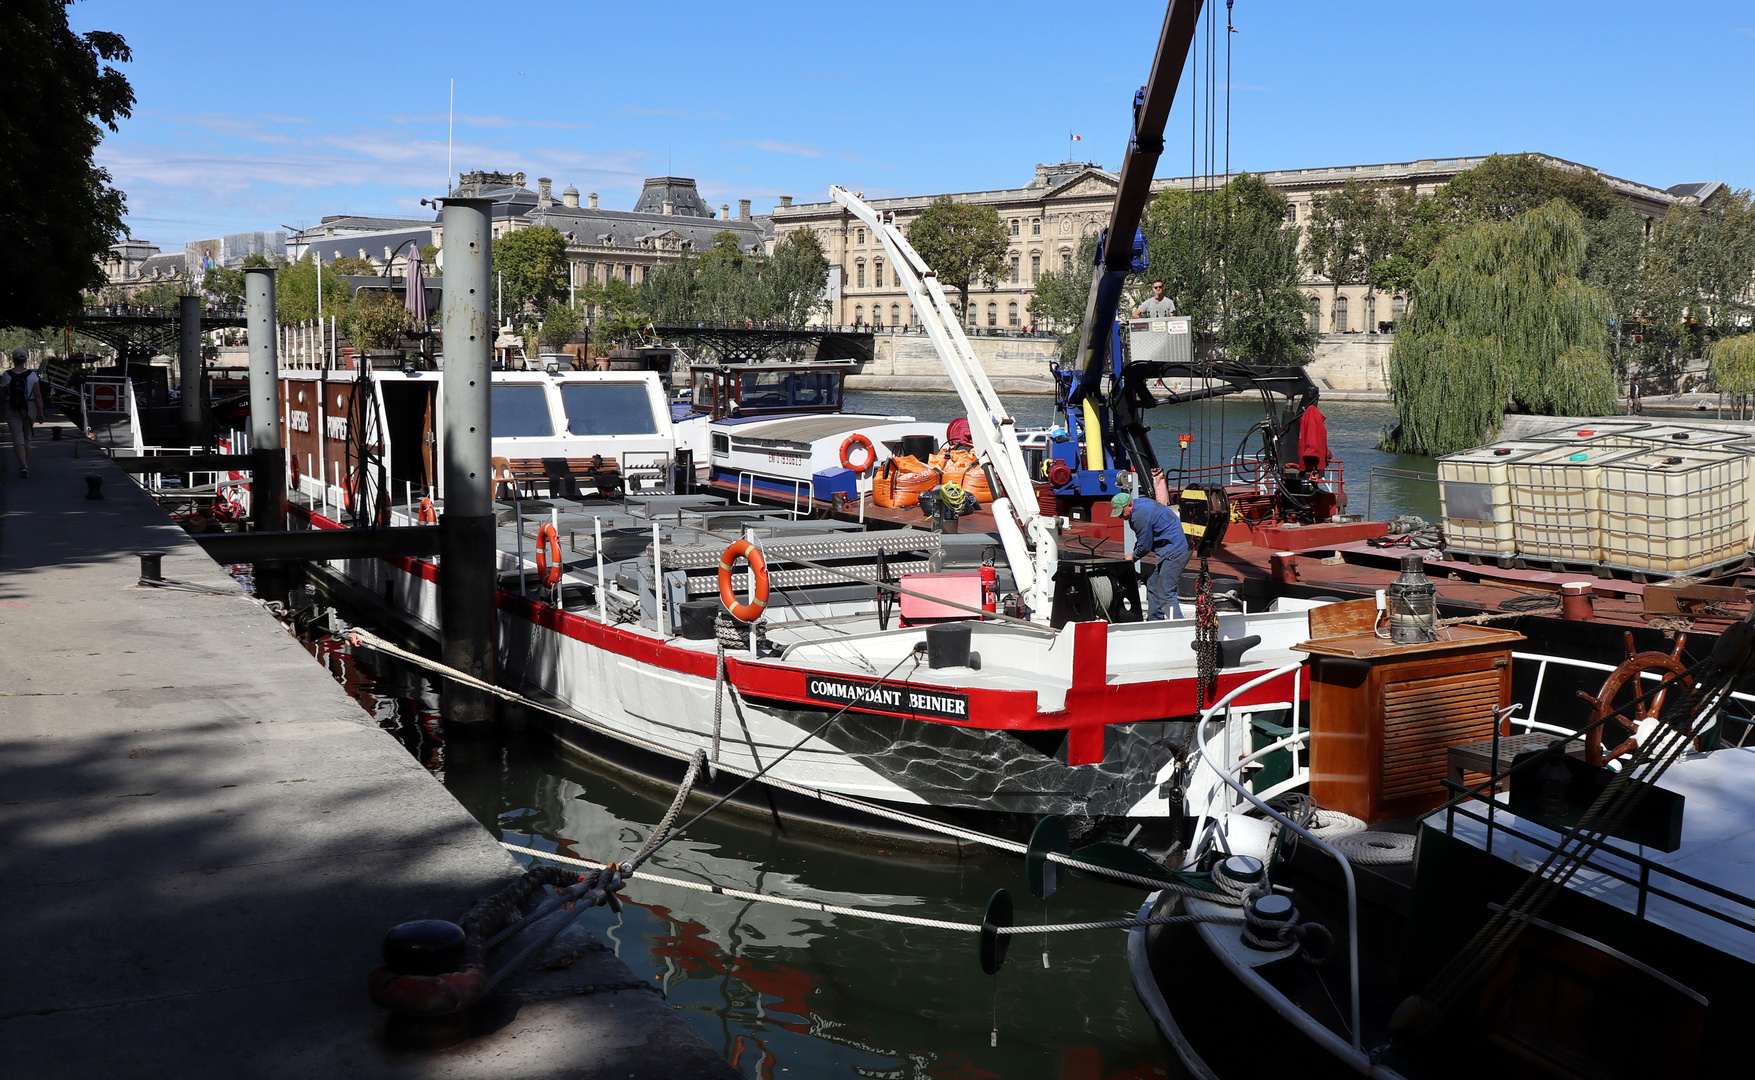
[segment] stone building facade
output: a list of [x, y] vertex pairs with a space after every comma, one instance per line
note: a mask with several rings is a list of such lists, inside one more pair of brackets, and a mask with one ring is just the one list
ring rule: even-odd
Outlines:
[[[1069, 268], [1083, 236], [1100, 231], [1107, 222], [1118, 178], [1089, 161], [1037, 165], [1035, 178], [1021, 188], [953, 194], [953, 200], [993, 206], [1010, 235], [1006, 273], [989, 287], [972, 288], [967, 324], [983, 331], [1025, 331], [1033, 326], [1027, 307], [1041, 272]], [[777, 240], [800, 228], [816, 231], [831, 264], [828, 294], [830, 323], [887, 327], [913, 324], [911, 305], [887, 265], [889, 255], [861, 223], [833, 202], [793, 204], [786, 198], [773, 210], [773, 233]], [[1289, 225], [1307, 221], [1315, 194], [1340, 188], [1348, 180], [1399, 184], [1426, 195], [1486, 157], [1460, 157], [1400, 163], [1270, 171], [1258, 175], [1290, 199]], [[1372, 333], [1401, 314], [1401, 297], [1369, 296], [1363, 286], [1334, 287], [1313, 277], [1303, 282], [1320, 333]], [[1650, 222], [1682, 200], [1702, 198], [1698, 185], [1679, 185], [1668, 190], [1604, 175], [1611, 188]], [[938, 195], [870, 200], [876, 210], [893, 213], [904, 230]], [[1221, 187], [1224, 176], [1162, 179], [1154, 182], [1153, 190]], [[1544, 163], [1560, 168], [1596, 171], [1561, 159], [1536, 154]]]

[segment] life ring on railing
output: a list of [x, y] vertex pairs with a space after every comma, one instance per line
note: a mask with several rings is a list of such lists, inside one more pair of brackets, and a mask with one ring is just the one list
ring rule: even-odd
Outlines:
[[[746, 539], [740, 539], [728, 546], [722, 554], [719, 571], [719, 590], [722, 603], [733, 617], [744, 623], [753, 623], [763, 613], [769, 597], [769, 580], [765, 560], [759, 548]], [[753, 599], [747, 603], [738, 602], [733, 586], [733, 571], [736, 563], [741, 557], [748, 562], [754, 585]]]
[[[861, 433], [854, 432], [840, 446], [840, 460], [842, 467], [857, 473], [864, 473], [876, 465], [877, 457], [874, 445], [868, 437]], [[851, 452], [857, 449], [863, 449], [867, 458], [862, 465], [855, 466], [851, 459]]]
[[423, 497], [418, 506], [416, 517], [417, 522], [423, 524], [437, 524], [438, 516], [430, 497]]
[[291, 488], [295, 493], [301, 490], [301, 477], [299, 465], [299, 457], [296, 452], [288, 456], [290, 471]]
[[558, 538], [558, 532], [552, 523], [544, 523], [537, 534], [536, 547], [537, 579], [544, 587], [553, 588], [559, 584], [564, 571], [561, 549]]

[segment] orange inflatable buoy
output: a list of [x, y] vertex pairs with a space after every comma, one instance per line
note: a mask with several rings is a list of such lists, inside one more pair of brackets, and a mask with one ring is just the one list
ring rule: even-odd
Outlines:
[[[722, 554], [719, 571], [719, 590], [722, 603], [733, 617], [744, 623], [753, 623], [762, 613], [769, 599], [769, 580], [764, 558], [759, 548], [746, 539], [740, 539], [728, 546]], [[748, 562], [754, 585], [753, 599], [747, 603], [739, 602], [733, 587], [733, 571], [740, 557]]]
[[[864, 473], [876, 464], [877, 457], [874, 445], [868, 437], [861, 433], [856, 432], [848, 437], [840, 447], [840, 461], [843, 468], [859, 473]], [[856, 466], [851, 459], [854, 450], [863, 450], [865, 457], [863, 463]]]
[[423, 497], [418, 506], [416, 516], [417, 522], [424, 524], [437, 524], [437, 514], [430, 497]]
[[552, 588], [559, 584], [564, 571], [561, 549], [556, 528], [552, 523], [544, 523], [539, 530], [537, 537], [536, 557], [538, 581], [546, 587]]

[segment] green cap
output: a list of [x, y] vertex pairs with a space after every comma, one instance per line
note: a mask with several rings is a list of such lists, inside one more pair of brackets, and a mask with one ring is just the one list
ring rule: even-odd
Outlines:
[[1133, 500], [1133, 496], [1126, 492], [1119, 492], [1111, 498], [1112, 514], [1119, 515]]

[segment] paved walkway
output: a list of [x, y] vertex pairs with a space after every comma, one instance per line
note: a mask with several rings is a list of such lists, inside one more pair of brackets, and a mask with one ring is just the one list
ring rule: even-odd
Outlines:
[[[515, 863], [432, 777], [368, 717], [291, 637], [110, 463], [40, 439], [30, 478], [20, 480], [8, 446], [0, 489], [0, 912], [9, 960], [0, 991], [0, 1071], [6, 1077], [360, 1077], [735, 1076], [656, 994], [634, 991], [529, 1003], [508, 1028], [450, 1051], [416, 1056], [386, 1051], [376, 1037], [384, 1015], [368, 1002], [363, 983], [387, 927], [411, 918], [452, 917], [515, 873]], [[163, 574], [183, 588], [138, 588], [137, 549], [164, 548]], [[620, 962], [597, 953], [593, 977], [628, 978]], [[85, 501], [84, 473], [104, 475], [105, 501]]]

